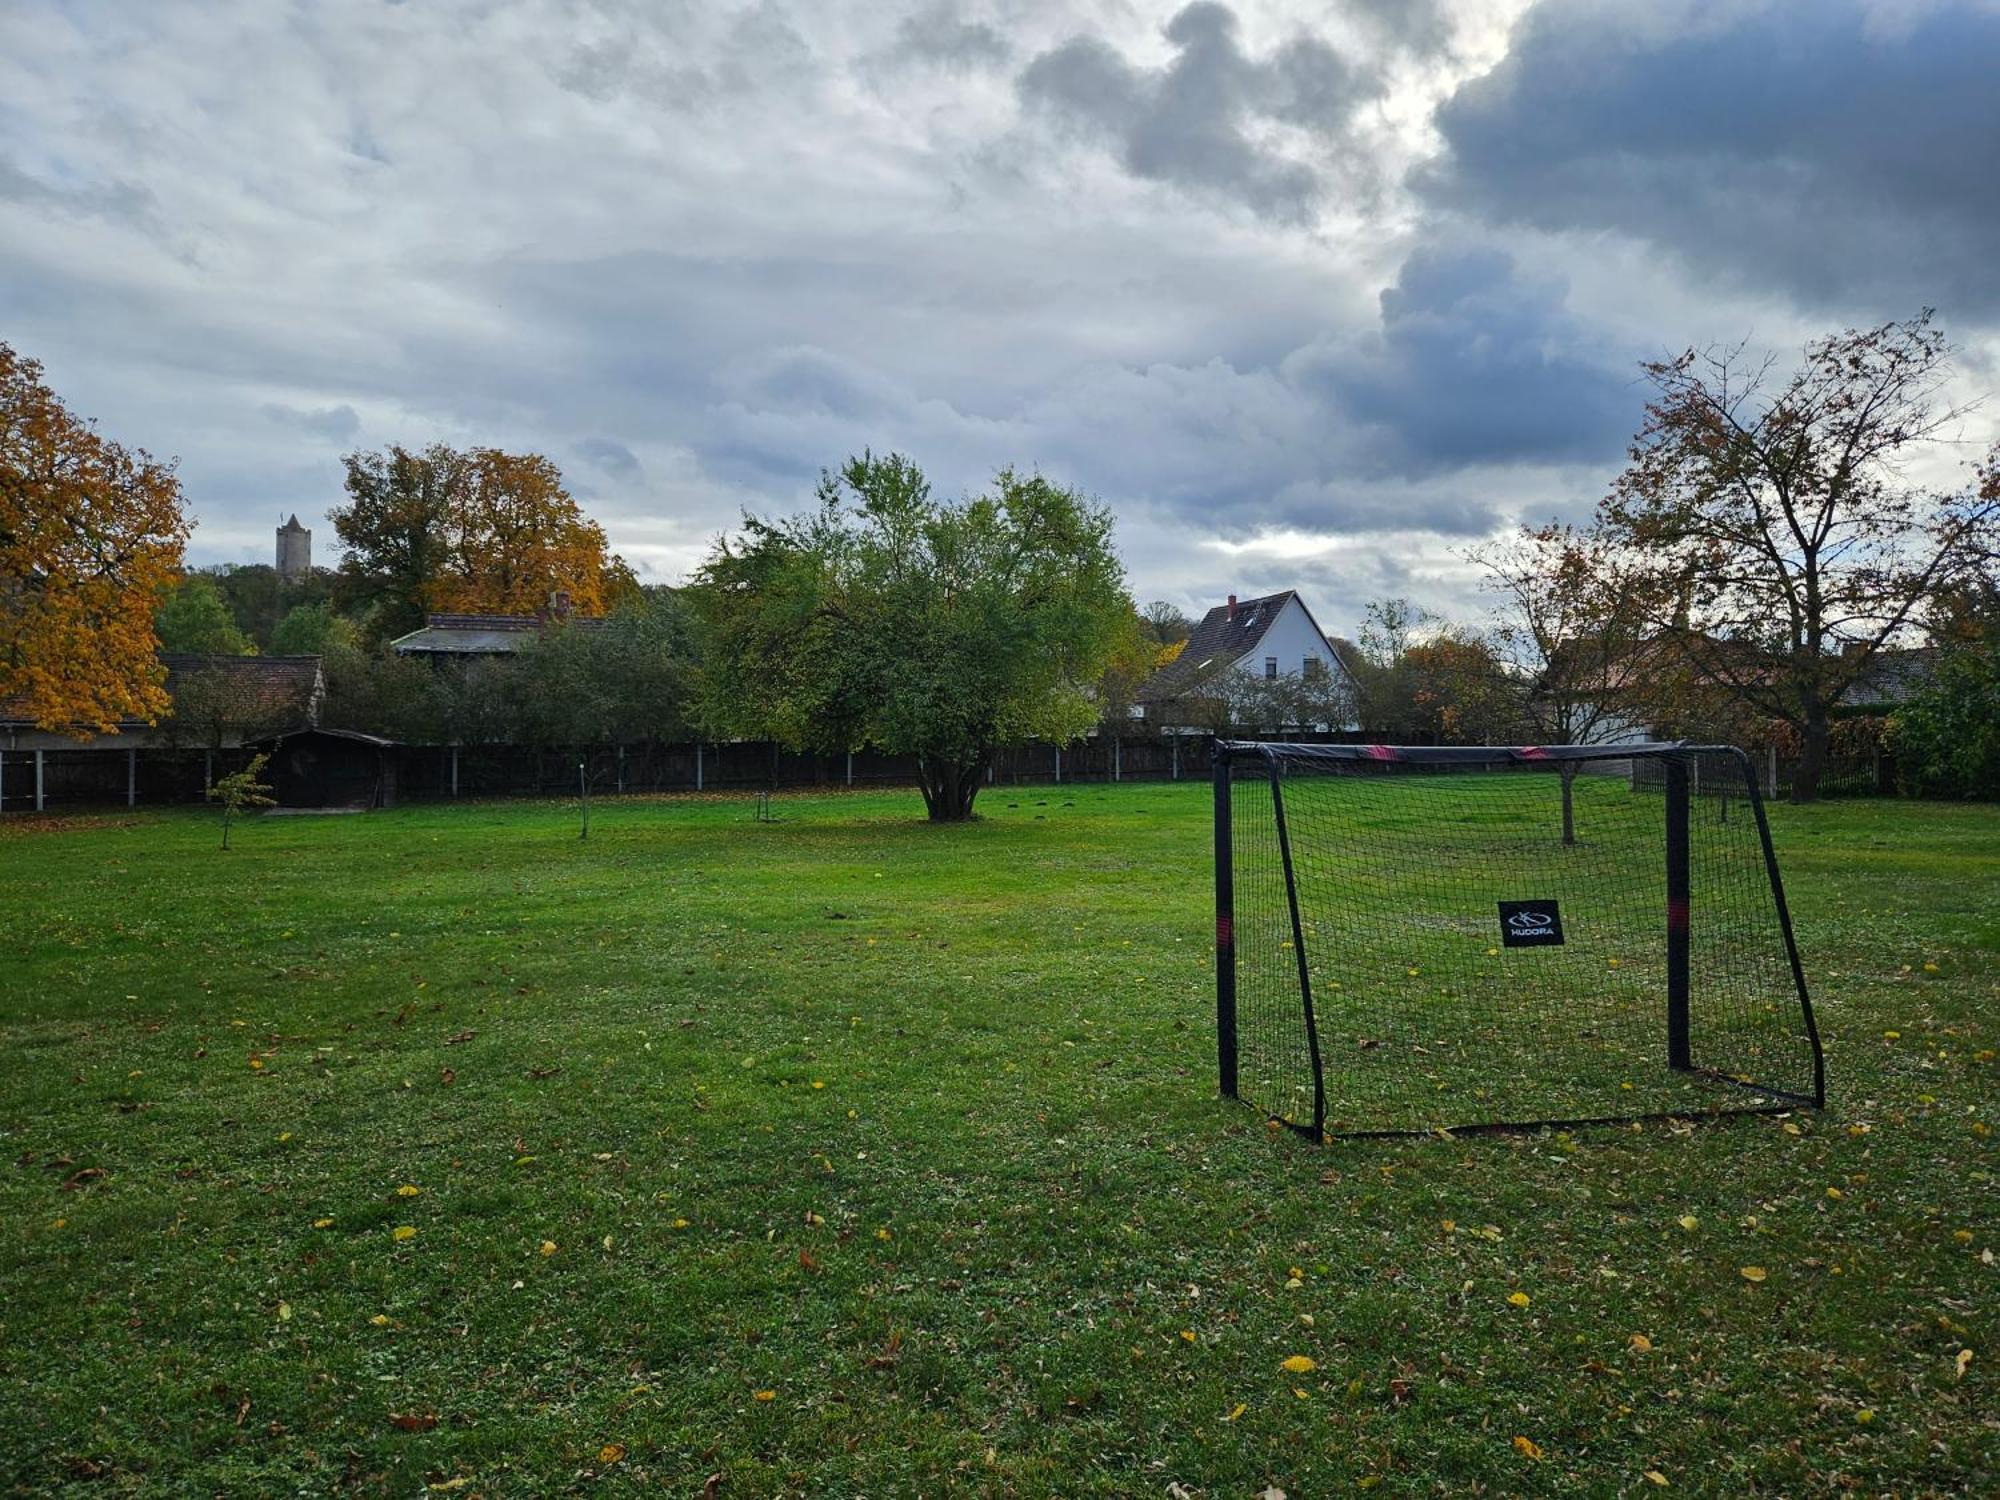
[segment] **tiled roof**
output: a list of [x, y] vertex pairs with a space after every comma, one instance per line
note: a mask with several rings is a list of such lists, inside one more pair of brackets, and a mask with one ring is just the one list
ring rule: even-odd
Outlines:
[[[306, 722], [316, 713], [322, 683], [319, 656], [246, 656], [163, 653], [159, 659], [167, 669], [165, 688], [170, 698], [190, 675], [220, 673], [232, 679], [232, 685], [241, 695], [245, 718], [272, 721], [290, 718]], [[0, 723], [29, 723], [25, 707], [16, 700], [0, 700]], [[140, 719], [120, 720], [121, 729], [136, 729], [144, 724]]]
[[1906, 703], [1929, 684], [1936, 672], [1936, 652], [1926, 647], [1880, 650], [1843, 696], [1842, 702], [1852, 705], [1893, 705]]
[[[1211, 675], [1226, 669], [1253, 652], [1296, 593], [1287, 589], [1271, 595], [1240, 600], [1211, 608], [1197, 625], [1177, 658], [1143, 684], [1136, 695], [1141, 703], [1169, 701], [1190, 691]], [[1351, 645], [1329, 639], [1338, 660], [1351, 672]]]
[[317, 710], [316, 696], [322, 682], [319, 656], [236, 656], [163, 654], [161, 659], [168, 669], [166, 689], [171, 697], [179, 684], [192, 674], [221, 674], [229, 678], [244, 707], [243, 718], [251, 720], [276, 721], [288, 716], [305, 721]]

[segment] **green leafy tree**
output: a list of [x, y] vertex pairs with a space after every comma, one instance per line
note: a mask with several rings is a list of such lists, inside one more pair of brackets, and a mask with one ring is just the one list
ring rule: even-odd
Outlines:
[[451, 523], [456, 493], [468, 483], [468, 459], [442, 443], [418, 454], [396, 446], [384, 453], [358, 452], [345, 457], [347, 505], [334, 508], [328, 515], [346, 552], [340, 568], [339, 595], [345, 608], [369, 610], [371, 630], [384, 639], [421, 627], [426, 613], [436, 607], [452, 549]]
[[155, 610], [154, 626], [162, 652], [209, 655], [255, 655], [255, 645], [237, 623], [213, 578], [198, 573], [185, 576], [167, 593]]
[[967, 819], [994, 747], [1032, 736], [1064, 743], [1088, 731], [1097, 717], [1092, 691], [1133, 621], [1108, 511], [1041, 477], [1001, 470], [988, 493], [956, 504], [935, 501], [919, 468], [904, 457], [863, 455], [820, 481], [818, 508], [795, 519], [748, 518], [740, 541], [720, 540], [689, 591], [702, 639], [698, 713], [709, 731], [834, 751], [870, 746], [915, 755], [929, 816], [938, 822]]
[[686, 612], [673, 590], [653, 589], [634, 594], [602, 622], [555, 622], [526, 645], [513, 661], [510, 684], [517, 738], [544, 747], [578, 747], [680, 740], [688, 734], [689, 652]]
[[220, 803], [222, 814], [222, 849], [229, 850], [231, 829], [234, 819], [251, 807], [275, 805], [270, 793], [272, 788], [258, 779], [270, 760], [268, 754], [257, 753], [242, 770], [218, 778], [208, 791], [209, 798]]
[[322, 655], [332, 648], [358, 644], [359, 633], [353, 623], [338, 613], [328, 600], [313, 603], [300, 604], [289, 610], [270, 632], [270, 647], [273, 654], [292, 656]]
[[412, 743], [442, 743], [449, 740], [459, 676], [449, 667], [434, 669], [423, 661], [387, 653], [376, 655], [356, 646], [330, 644], [321, 664], [326, 687], [319, 718], [324, 726], [358, 730]]
[[[1953, 618], [1951, 632], [1941, 636], [1932, 678], [1888, 717], [1887, 741], [1897, 758], [1899, 779], [1906, 790], [1916, 795], [1988, 799], [2000, 797], [2000, 614], [1986, 613], [1982, 625], [1976, 611], [1962, 608]], [[1986, 607], [1992, 609], [1990, 590]]]
[[316, 567], [301, 577], [282, 581], [270, 564], [238, 564], [204, 568], [201, 573], [214, 581], [239, 628], [262, 650], [279, 651], [272, 640], [279, 624], [290, 611], [302, 605], [333, 601], [337, 574], [331, 569]]

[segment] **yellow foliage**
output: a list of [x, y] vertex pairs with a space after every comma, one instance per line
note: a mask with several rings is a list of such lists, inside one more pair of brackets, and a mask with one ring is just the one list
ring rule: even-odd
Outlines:
[[629, 566], [608, 551], [603, 528], [586, 516], [563, 487], [559, 469], [539, 454], [516, 455], [489, 448], [469, 452], [465, 485], [455, 489], [447, 529], [453, 543], [443, 574], [433, 584], [432, 607], [445, 612], [530, 614], [547, 607], [553, 593], [566, 593], [576, 614], [599, 617], [637, 587]]
[[40, 381], [41, 366], [0, 342], [0, 698], [40, 727], [81, 738], [112, 730], [123, 717], [151, 722], [168, 709], [152, 626], [158, 595], [178, 577], [188, 530], [180, 487], [171, 467], [99, 436]]

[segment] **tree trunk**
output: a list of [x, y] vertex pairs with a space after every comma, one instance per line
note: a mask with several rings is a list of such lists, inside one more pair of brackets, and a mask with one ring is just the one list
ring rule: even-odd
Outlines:
[[1573, 788], [1576, 772], [1574, 764], [1566, 762], [1560, 766], [1562, 831], [1562, 844], [1566, 847], [1574, 845], [1575, 841], [1573, 803]]
[[1793, 774], [1790, 801], [1794, 803], [1809, 803], [1817, 800], [1819, 784], [1827, 756], [1829, 736], [1829, 724], [1824, 708], [1816, 702], [1808, 702], [1804, 719], [1801, 753]]
[[980, 772], [986, 758], [982, 755], [969, 764], [925, 756], [919, 758], [920, 783], [930, 820], [937, 822], [969, 821], [980, 782]]

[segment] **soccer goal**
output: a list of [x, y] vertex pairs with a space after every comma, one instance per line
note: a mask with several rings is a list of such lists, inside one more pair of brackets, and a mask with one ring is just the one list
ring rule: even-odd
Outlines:
[[1822, 1053], [1756, 778], [1741, 750], [1659, 743], [1605, 747], [1417, 747], [1221, 742], [1214, 758], [1218, 1032], [1221, 1090], [1312, 1136], [1396, 1133], [1482, 1125], [1568, 1123], [1823, 1105]]

